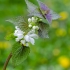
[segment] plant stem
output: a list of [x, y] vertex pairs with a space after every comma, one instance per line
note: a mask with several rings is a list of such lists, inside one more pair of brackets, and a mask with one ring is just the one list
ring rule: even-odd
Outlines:
[[10, 59], [12, 56], [12, 54], [10, 53], [5, 63], [4, 64], [3, 70], [6, 70], [8, 64]]

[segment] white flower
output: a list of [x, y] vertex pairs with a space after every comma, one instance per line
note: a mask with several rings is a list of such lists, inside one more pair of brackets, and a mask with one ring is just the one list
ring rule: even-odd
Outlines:
[[19, 30], [15, 30], [14, 36], [16, 36], [20, 39], [21, 39], [25, 36], [23, 34], [25, 33]]
[[17, 42], [21, 40], [24, 36], [22, 35], [18, 35], [16, 39]]
[[18, 26], [15, 26], [16, 30], [15, 29], [14, 36], [18, 37], [16, 39], [17, 42], [24, 38], [24, 33], [26, 32], [21, 31], [19, 27], [18, 29]]
[[29, 23], [33, 21], [32, 20], [31, 18], [28, 18], [28, 21]]
[[35, 42], [34, 39], [29, 36], [30, 35], [25, 35], [25, 37], [24, 37], [26, 41], [31, 43], [33, 46]]
[[28, 35], [33, 38], [38, 39], [38, 35], [36, 34], [30, 34], [32, 35]]
[[35, 42], [34, 38], [37, 39], [38, 37], [38, 35], [33, 32], [33, 30], [29, 31], [31, 32], [28, 32], [27, 36], [26, 34], [24, 38], [26, 41], [26, 42], [30, 42], [33, 46]]
[[[32, 29], [25, 35], [24, 33], [26, 32], [24, 32], [19, 28], [18, 27], [18, 26], [15, 27], [16, 29], [14, 33], [14, 36], [18, 37], [14, 39], [18, 42], [19, 42], [20, 40], [21, 44], [23, 44], [23, 45], [28, 47], [30, 42], [33, 46], [35, 42], [35, 40], [33, 40], [38, 38], [38, 36], [35, 32], [35, 29], [38, 29], [38, 26], [33, 26], [33, 27], [31, 26], [33, 25], [29, 24], [29, 27], [32, 27]], [[29, 20], [30, 20], [30, 19], [29, 18]]]
[[15, 36], [17, 36], [18, 30], [15, 30], [14, 35]]
[[31, 29], [33, 30], [29, 31], [27, 35], [28, 35], [33, 38], [37, 39], [38, 37], [38, 36], [35, 32], [35, 30]]
[[19, 36], [17, 35], [22, 34], [23, 35], [25, 33], [19, 30], [15, 30], [14, 35], [15, 36]]
[[25, 36], [23, 34], [19, 34], [18, 33], [17, 38], [21, 39]]

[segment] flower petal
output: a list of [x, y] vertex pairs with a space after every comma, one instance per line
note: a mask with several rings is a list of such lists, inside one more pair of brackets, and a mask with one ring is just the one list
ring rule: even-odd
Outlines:
[[35, 42], [33, 38], [30, 38], [30, 42], [33, 46]]
[[15, 36], [17, 36], [18, 30], [15, 30], [14, 35]]
[[25, 35], [24, 39], [28, 42], [30, 42], [30, 37], [27, 35]]
[[36, 34], [30, 34], [32, 35], [28, 35], [33, 38], [38, 39], [38, 35]]
[[22, 34], [18, 34], [17, 36], [20, 40], [21, 39], [24, 37]]
[[35, 33], [35, 30], [33, 28], [32, 30], [28, 32], [28, 35]]

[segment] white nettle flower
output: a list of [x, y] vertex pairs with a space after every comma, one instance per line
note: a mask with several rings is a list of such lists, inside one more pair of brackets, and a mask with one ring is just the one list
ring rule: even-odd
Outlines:
[[24, 40], [25, 38], [26, 42], [30, 42], [33, 46], [35, 42], [34, 38], [37, 39], [38, 37], [38, 35], [34, 33], [32, 33], [33, 31], [34, 30], [30, 31], [26, 36], [25, 34]]
[[18, 28], [17, 26], [15, 27], [16, 29], [14, 33], [14, 36], [18, 37], [16, 39], [16, 41], [18, 41], [24, 37], [24, 33], [26, 32], [21, 31], [20, 28]]
[[17, 38], [21, 39], [25, 37], [24, 36], [23, 34], [19, 34], [18, 33]]
[[25, 37], [24, 37], [27, 42], [29, 42], [34, 45], [35, 42], [33, 38], [32, 39], [29, 35], [25, 35]]
[[15, 36], [23, 35], [25, 33], [20, 30], [15, 30], [14, 35]]
[[[23, 45], [28, 46], [29, 46], [29, 44], [30, 42], [33, 46], [35, 42], [35, 40], [33, 40], [38, 38], [38, 36], [35, 32], [35, 29], [30, 30], [25, 36], [24, 33], [26, 32], [21, 31], [20, 28], [18, 28], [17, 26], [15, 27], [16, 29], [14, 33], [14, 36], [18, 37], [15, 39], [18, 43], [19, 40]], [[36, 26], [35, 25], [35, 27], [36, 27]]]
[[21, 29], [16, 26], [15, 29], [16, 27], [15, 33], [14, 31], [14, 36], [17, 36], [18, 34], [22, 34], [23, 36], [24, 32], [20, 30]]

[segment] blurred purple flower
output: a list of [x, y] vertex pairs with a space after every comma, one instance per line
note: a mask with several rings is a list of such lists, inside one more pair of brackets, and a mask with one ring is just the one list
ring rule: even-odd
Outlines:
[[48, 8], [45, 4], [38, 0], [37, 0], [39, 4], [40, 8], [44, 13], [43, 14], [50, 24], [52, 21], [53, 20], [60, 18], [60, 16]]

